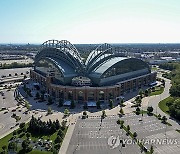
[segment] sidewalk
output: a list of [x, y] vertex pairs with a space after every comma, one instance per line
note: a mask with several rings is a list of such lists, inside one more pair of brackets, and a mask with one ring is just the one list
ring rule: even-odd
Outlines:
[[62, 144], [60, 149], [59, 154], [66, 154], [66, 152], [68, 148], [72, 135], [75, 127], [75, 124], [70, 124], [65, 136], [65, 137]]

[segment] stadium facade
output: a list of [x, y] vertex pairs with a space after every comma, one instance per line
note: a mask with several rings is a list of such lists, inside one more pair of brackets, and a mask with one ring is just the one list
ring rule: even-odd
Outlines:
[[148, 64], [142, 60], [134, 58], [120, 57], [114, 54], [113, 47], [108, 44], [104, 44], [100, 45], [94, 50], [90, 53], [85, 62], [84, 63], [77, 49], [69, 42], [65, 40], [60, 41], [56, 40], [48, 40], [42, 44], [42, 49], [38, 53], [35, 58], [35, 64], [34, 69], [31, 70], [30, 75], [31, 79], [37, 82], [42, 85], [44, 85], [48, 93], [54, 97], [58, 98], [62, 98], [66, 100], [72, 100], [70, 99], [85, 101], [96, 100], [107, 100], [111, 98], [115, 98], [120, 96], [127, 92], [140, 88], [153, 82], [156, 80], [156, 73], [154, 72], [152, 73]]

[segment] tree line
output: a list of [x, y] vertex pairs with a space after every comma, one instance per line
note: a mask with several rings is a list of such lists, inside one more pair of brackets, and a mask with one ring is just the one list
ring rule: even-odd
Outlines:
[[5, 63], [0, 65], [0, 69], [4, 69], [17, 68], [31, 67], [33, 67], [33, 63], [27, 63], [29, 64], [24, 63], [20, 63], [14, 62], [10, 64]]
[[65, 129], [66, 125], [65, 123], [60, 124], [58, 120], [52, 122], [49, 118], [49, 121], [46, 122], [41, 120], [38, 118], [38, 119], [33, 116], [32, 115], [32, 119], [31, 119], [29, 124], [28, 131], [32, 133], [33, 134], [49, 135], [53, 134], [54, 133], [61, 128], [62, 130]]

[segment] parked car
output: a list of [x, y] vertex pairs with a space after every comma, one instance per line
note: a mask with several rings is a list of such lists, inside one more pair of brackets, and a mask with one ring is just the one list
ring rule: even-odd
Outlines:
[[13, 109], [12, 112], [15, 112], [16, 110], [17, 109]]

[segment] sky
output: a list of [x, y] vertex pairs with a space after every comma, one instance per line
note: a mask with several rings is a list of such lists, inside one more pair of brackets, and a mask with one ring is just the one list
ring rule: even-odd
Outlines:
[[0, 43], [42, 43], [49, 39], [66, 40], [70, 41], [72, 43], [144, 43], [180, 43], [180, 0], [0, 0]]

